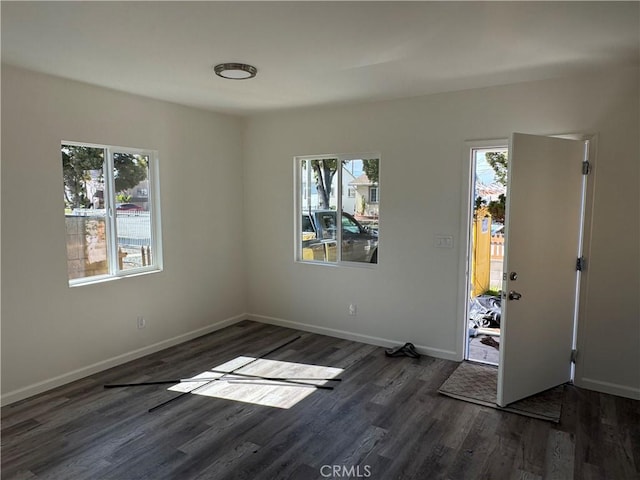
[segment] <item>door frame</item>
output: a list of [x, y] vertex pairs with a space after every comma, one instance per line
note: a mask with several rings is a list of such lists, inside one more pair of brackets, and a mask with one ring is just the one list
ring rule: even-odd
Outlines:
[[[465, 361], [468, 323], [467, 314], [470, 276], [469, 265], [469, 258], [472, 232], [471, 227], [473, 177], [474, 173], [473, 158], [473, 149], [510, 148], [510, 142], [507, 136], [493, 139], [470, 140], [464, 141], [462, 154], [461, 213], [459, 264], [459, 282], [457, 308], [458, 313], [456, 349], [456, 361]], [[586, 259], [586, 266], [581, 274], [577, 302], [578, 313], [574, 329], [575, 347], [578, 353], [572, 371], [572, 380], [577, 386], [581, 386], [585, 342], [583, 326], [588, 323], [587, 298], [589, 279], [589, 260], [591, 256], [591, 242], [597, 159], [598, 134], [594, 132], [555, 134], [527, 132], [537, 135], [563, 138], [588, 142], [587, 153], [590, 169], [584, 194], [584, 201], [582, 247], [582, 254]]]
[[462, 192], [462, 215], [459, 260], [461, 281], [459, 287], [458, 301], [459, 319], [457, 331], [460, 342], [456, 342], [459, 362], [465, 360], [467, 356], [468, 326], [467, 312], [470, 289], [470, 252], [472, 240], [471, 216], [473, 212], [474, 194], [474, 181], [475, 167], [473, 155], [473, 150], [494, 148], [499, 149], [509, 148], [509, 138], [500, 138], [487, 140], [468, 141], [464, 142]]

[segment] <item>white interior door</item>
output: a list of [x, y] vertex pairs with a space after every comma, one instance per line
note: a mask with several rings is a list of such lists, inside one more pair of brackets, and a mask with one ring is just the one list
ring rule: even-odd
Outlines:
[[509, 151], [507, 209], [505, 244], [505, 273], [507, 278], [503, 282], [503, 295], [514, 294], [502, 300], [501, 337], [497, 400], [498, 405], [503, 406], [569, 381], [571, 377], [571, 356], [577, 288], [576, 262], [579, 255], [582, 207], [582, 165], [585, 155], [585, 142], [573, 140], [522, 134], [513, 134]]

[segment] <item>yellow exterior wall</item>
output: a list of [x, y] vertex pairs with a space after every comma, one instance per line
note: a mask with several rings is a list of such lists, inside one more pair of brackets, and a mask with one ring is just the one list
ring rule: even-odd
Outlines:
[[311, 244], [308, 246], [302, 248], [302, 260], [309, 260], [335, 262], [337, 261], [337, 246], [335, 241], [333, 242], [330, 241], [326, 242], [322, 242]]
[[491, 216], [482, 210], [477, 212], [476, 217], [473, 222], [472, 237], [471, 272], [471, 296], [475, 297], [484, 293], [489, 290], [490, 286], [491, 254]]

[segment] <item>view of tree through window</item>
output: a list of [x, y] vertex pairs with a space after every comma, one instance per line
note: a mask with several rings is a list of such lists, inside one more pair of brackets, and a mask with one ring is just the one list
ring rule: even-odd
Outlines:
[[379, 159], [369, 155], [358, 158], [337, 155], [322, 157], [302, 157], [297, 159], [296, 164], [299, 186], [298, 213], [300, 220], [300, 227], [297, 232], [299, 249], [298, 260], [326, 263], [353, 262], [366, 263], [378, 263], [379, 213]]
[[159, 269], [155, 212], [153, 206], [151, 171], [154, 162], [152, 152], [137, 151], [111, 147], [100, 147], [66, 143], [61, 146], [63, 168], [68, 276], [71, 283], [81, 283], [83, 279], [96, 279], [102, 277], [118, 276], [128, 272]]

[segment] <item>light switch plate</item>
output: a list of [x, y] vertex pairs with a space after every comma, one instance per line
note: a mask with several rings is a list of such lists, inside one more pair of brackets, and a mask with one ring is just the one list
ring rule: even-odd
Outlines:
[[452, 235], [435, 234], [435, 247], [438, 248], [453, 248], [454, 244], [454, 239]]

